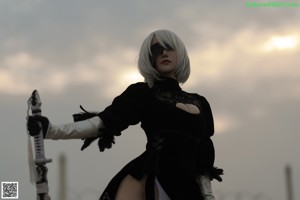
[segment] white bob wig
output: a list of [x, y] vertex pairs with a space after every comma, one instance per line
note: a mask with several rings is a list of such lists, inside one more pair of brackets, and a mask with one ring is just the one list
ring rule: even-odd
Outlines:
[[152, 55], [151, 50], [151, 43], [153, 38], [156, 37], [159, 43], [164, 47], [169, 46], [177, 52], [178, 60], [175, 73], [175, 77], [178, 82], [182, 83], [186, 82], [190, 74], [190, 64], [188, 55], [185, 46], [179, 37], [174, 33], [168, 30], [158, 30], [149, 34], [144, 41], [140, 49], [138, 61], [138, 68], [140, 73], [151, 88], [153, 85], [155, 80], [160, 80], [161, 76], [152, 64], [150, 60], [150, 55]]

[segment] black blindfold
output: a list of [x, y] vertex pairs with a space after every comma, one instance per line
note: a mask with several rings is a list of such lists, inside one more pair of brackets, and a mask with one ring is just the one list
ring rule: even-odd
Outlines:
[[170, 45], [166, 44], [165, 43], [163, 47], [160, 43], [156, 42], [158, 43], [156, 43], [152, 45], [151, 46], [151, 54], [149, 56], [151, 64], [154, 66], [155, 61], [158, 56], [163, 54], [164, 49], [165, 50], [167, 51], [174, 50]]

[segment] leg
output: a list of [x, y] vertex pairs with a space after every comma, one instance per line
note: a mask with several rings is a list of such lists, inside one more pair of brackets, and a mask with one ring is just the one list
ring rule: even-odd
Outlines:
[[116, 200], [145, 200], [145, 188], [146, 176], [141, 179], [140, 181], [129, 175], [127, 175], [121, 183], [117, 192], [116, 196]]

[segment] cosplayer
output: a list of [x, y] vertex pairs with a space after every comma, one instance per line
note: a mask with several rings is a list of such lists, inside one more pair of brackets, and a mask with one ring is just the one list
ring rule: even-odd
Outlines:
[[110, 148], [114, 142], [115, 136], [119, 136], [123, 130], [129, 126], [141, 123], [141, 127], [145, 133], [147, 138], [146, 150], [139, 156], [127, 164], [110, 182], [101, 195], [100, 200], [214, 200], [211, 189], [211, 179], [222, 181], [220, 176], [224, 170], [214, 167], [215, 153], [211, 137], [214, 133], [213, 116], [208, 102], [204, 97], [194, 93], [189, 93], [182, 90], [180, 84], [186, 82], [190, 73], [190, 63], [185, 47], [180, 38], [172, 32], [165, 30], [158, 30], [150, 34], [144, 41], [139, 52], [138, 67], [141, 75], [145, 78], [145, 82], [139, 82], [131, 85], [121, 94], [115, 98], [111, 104], [99, 113], [92, 113], [86, 112], [73, 115], [76, 122], [59, 126], [51, 125], [46, 117], [30, 117], [28, 121], [28, 130], [31, 135], [35, 135], [39, 130], [37, 122], [42, 122], [45, 139], [85, 139], [82, 150], [89, 146], [97, 138], [100, 151]]

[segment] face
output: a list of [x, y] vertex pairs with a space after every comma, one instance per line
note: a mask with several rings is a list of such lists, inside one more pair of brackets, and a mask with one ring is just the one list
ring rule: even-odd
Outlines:
[[175, 72], [177, 64], [178, 57], [176, 51], [170, 47], [165, 48], [159, 44], [157, 38], [154, 36], [151, 43], [151, 51], [153, 55], [152, 57], [153, 61], [152, 61], [154, 66], [156, 69], [161, 75], [173, 78], [175, 78]]

